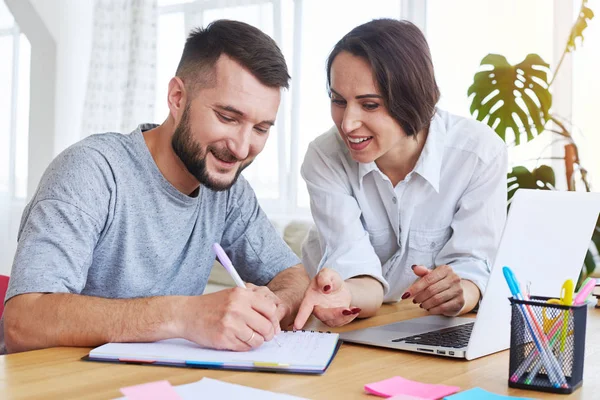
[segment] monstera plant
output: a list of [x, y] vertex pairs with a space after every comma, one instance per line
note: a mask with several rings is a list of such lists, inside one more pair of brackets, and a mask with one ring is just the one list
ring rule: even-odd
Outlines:
[[[586, 170], [582, 165], [579, 159], [577, 146], [570, 131], [569, 122], [552, 111], [552, 85], [566, 55], [576, 50], [577, 42], [583, 42], [583, 32], [594, 17], [594, 13], [587, 5], [587, 0], [583, 0], [578, 16], [570, 31], [570, 35], [560, 60], [553, 72], [548, 65], [538, 54], [530, 54], [520, 63], [512, 66], [503, 55], [489, 54], [482, 59], [479, 72], [475, 74], [473, 83], [468, 90], [468, 95], [472, 97], [470, 112], [476, 118], [487, 123], [507, 144], [516, 146], [534, 139], [541, 134], [556, 135], [566, 143], [564, 160], [566, 173], [565, 177], [568, 190], [575, 190], [578, 183], [583, 184], [586, 191], [590, 191]], [[519, 188], [555, 190], [556, 184], [556, 175], [549, 165], [541, 165], [531, 171], [523, 166], [515, 166], [508, 175], [508, 202]], [[579, 280], [600, 267], [595, 261], [594, 252], [597, 256], [600, 252], [600, 217], [594, 231], [590, 248], [585, 258], [585, 264]]]

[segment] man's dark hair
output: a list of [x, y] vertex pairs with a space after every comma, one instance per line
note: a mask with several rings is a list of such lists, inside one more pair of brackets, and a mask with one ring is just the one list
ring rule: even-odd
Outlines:
[[439, 99], [440, 93], [435, 79], [432, 60], [427, 42], [420, 29], [410, 22], [391, 19], [376, 19], [355, 28], [343, 37], [335, 46], [327, 60], [327, 83], [329, 88], [331, 84], [331, 66], [336, 56], [342, 51], [346, 51], [356, 56], [364, 58], [370, 65], [376, 82], [390, 114], [400, 125], [409, 137], [428, 127], [435, 112], [435, 106]]
[[180, 62], [175, 75], [181, 78], [189, 91], [193, 93], [199, 88], [213, 85], [215, 81], [215, 64], [221, 55], [225, 54], [237, 62], [252, 73], [261, 83], [269, 87], [288, 88], [290, 78], [285, 60], [281, 51], [273, 39], [258, 29], [243, 22], [228, 20], [218, 20], [211, 23], [205, 28], [199, 28], [192, 31], [186, 41]]

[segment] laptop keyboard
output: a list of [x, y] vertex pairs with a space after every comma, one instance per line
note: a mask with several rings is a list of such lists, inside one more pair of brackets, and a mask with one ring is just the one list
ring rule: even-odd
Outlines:
[[467, 346], [473, 328], [474, 322], [465, 324], [442, 329], [412, 336], [395, 339], [391, 342], [403, 342], [409, 344], [414, 344], [445, 347], [452, 348], [461, 348]]

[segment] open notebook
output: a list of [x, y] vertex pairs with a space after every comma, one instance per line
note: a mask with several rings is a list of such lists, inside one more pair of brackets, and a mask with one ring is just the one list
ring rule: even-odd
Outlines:
[[84, 359], [94, 361], [137, 363], [156, 365], [164, 365], [186, 367], [264, 371], [277, 371], [294, 373], [323, 374], [339, 348], [340, 343], [338, 334], [312, 331], [284, 331], [276, 337], [281, 344], [281, 348], [273, 341], [267, 342], [258, 348], [245, 352], [224, 351], [204, 348], [192, 342], [182, 339], [171, 339], [150, 343], [109, 343], [93, 349]]

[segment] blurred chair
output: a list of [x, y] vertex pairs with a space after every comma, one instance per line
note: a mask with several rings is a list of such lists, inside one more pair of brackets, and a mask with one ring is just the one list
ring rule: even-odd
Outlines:
[[2, 316], [4, 308], [4, 301], [9, 282], [9, 276], [0, 275], [0, 317]]

